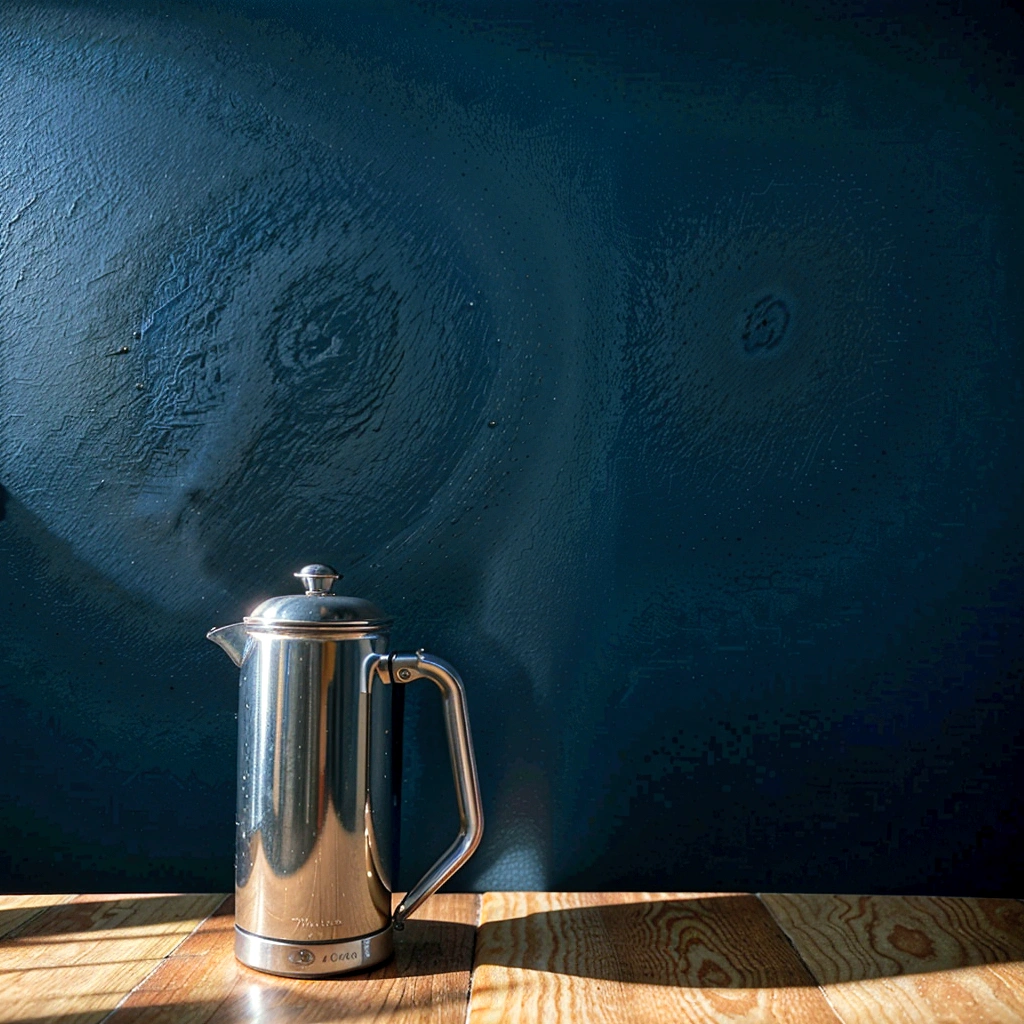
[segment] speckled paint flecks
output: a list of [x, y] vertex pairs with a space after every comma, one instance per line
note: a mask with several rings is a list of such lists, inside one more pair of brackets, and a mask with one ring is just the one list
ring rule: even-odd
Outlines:
[[[918, 11], [887, 36], [881, 13], [850, 21], [839, 4], [635, 8], [594, 14], [573, 5], [342, 4], [8, 3], [0, 18], [0, 733], [9, 759], [0, 868], [12, 885], [49, 886], [76, 864], [84, 890], [129, 877], [135, 886], [230, 884], [236, 679], [204, 633], [292, 586], [291, 571], [315, 559], [338, 566], [346, 590], [372, 599], [394, 616], [397, 647], [425, 646], [457, 664], [467, 682], [488, 820], [486, 844], [458, 881], [461, 886], [728, 889], [960, 890], [972, 871], [1003, 887], [1020, 821], [994, 792], [1020, 761], [1021, 419], [1018, 203], [1020, 174], [1009, 142], [1020, 123], [1003, 90], [1006, 34], [979, 22], [955, 70], [937, 80], [927, 48], [934, 33], [968, 37]], [[407, 706], [402, 879], [405, 885], [443, 849], [455, 827], [441, 727], [431, 695], [411, 689]]]

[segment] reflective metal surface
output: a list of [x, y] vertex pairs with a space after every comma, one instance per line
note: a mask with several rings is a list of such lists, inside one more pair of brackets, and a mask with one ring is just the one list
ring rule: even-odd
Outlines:
[[292, 594], [268, 599], [255, 608], [245, 620], [247, 625], [273, 626], [287, 623], [302, 624], [319, 627], [333, 623], [350, 627], [364, 626], [371, 627], [386, 626], [391, 620], [373, 603], [361, 598], [330, 593], [334, 582], [342, 577], [330, 567], [320, 564], [310, 564], [292, 575], [302, 580], [305, 588], [305, 595]]
[[373, 935], [341, 942], [308, 944], [278, 941], [249, 933], [235, 926], [235, 955], [242, 962], [256, 969], [269, 973], [293, 977], [318, 977], [369, 968], [389, 958], [393, 951], [392, 931], [390, 927]]
[[411, 682], [416, 679], [428, 679], [438, 686], [443, 695], [445, 723], [460, 819], [460, 830], [456, 839], [425, 875], [407, 894], [394, 913], [394, 926], [401, 929], [405, 920], [429, 896], [448, 880], [472, 855], [480, 843], [483, 833], [483, 813], [463, 684], [456, 671], [447, 663], [422, 651], [411, 654], [395, 654], [389, 660], [389, 673], [395, 683]]
[[247, 965], [273, 973], [300, 976], [337, 973], [371, 965], [390, 955], [392, 922], [393, 684], [428, 678], [441, 689], [460, 820], [459, 836], [397, 908], [393, 926], [400, 928], [407, 917], [472, 855], [482, 836], [482, 809], [462, 682], [451, 665], [424, 653], [387, 655], [387, 626], [331, 617], [331, 606], [375, 609], [370, 603], [329, 594], [336, 572], [316, 564], [302, 569], [307, 595], [270, 599], [257, 609], [273, 608], [270, 622], [255, 613], [242, 623], [211, 630], [207, 637], [220, 645], [241, 669], [238, 726], [238, 777], [236, 839], [236, 955]]
[[237, 667], [241, 667], [248, 638], [248, 632], [244, 623], [235, 623], [230, 625], [211, 629], [207, 634], [207, 638], [222, 648]]
[[303, 581], [306, 596], [316, 595], [330, 592], [334, 584], [341, 576], [330, 567], [319, 563], [315, 563], [304, 567], [293, 574], [297, 578]]
[[[343, 641], [280, 638], [272, 633], [252, 633], [242, 667], [239, 713], [239, 766], [236, 847], [236, 923], [246, 931], [274, 939], [316, 942], [350, 939], [379, 931], [390, 924], [390, 790], [391, 690], [378, 682], [371, 687], [368, 667], [387, 646], [384, 634]], [[382, 801], [381, 813], [373, 814], [373, 802]]]

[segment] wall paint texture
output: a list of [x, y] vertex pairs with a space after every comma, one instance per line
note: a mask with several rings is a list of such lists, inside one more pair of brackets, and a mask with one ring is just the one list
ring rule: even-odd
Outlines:
[[[0, 885], [21, 889], [226, 888], [231, 882], [237, 672], [203, 634], [293, 586], [292, 570], [321, 559], [346, 574], [340, 590], [372, 599], [396, 617], [395, 645], [428, 647], [460, 667], [468, 686], [489, 827], [484, 847], [456, 881], [458, 887], [1017, 892], [1022, 819], [1022, 533], [1022, 21], [993, 3], [981, 21], [944, 4], [720, 3], [47, 3], [4, 0], [0, 23]], [[406, 705], [402, 883], [408, 885], [447, 843], [456, 821], [435, 695], [410, 691]]]

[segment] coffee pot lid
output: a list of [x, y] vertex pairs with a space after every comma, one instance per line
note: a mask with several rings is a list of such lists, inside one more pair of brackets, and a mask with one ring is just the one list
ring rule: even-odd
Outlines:
[[245, 624], [269, 626], [294, 624], [306, 627], [320, 625], [327, 627], [340, 625], [365, 626], [383, 626], [391, 622], [382, 610], [369, 601], [360, 598], [331, 594], [334, 582], [342, 577], [328, 565], [311, 564], [292, 574], [304, 582], [305, 595], [294, 594], [271, 598], [261, 603], [245, 619]]

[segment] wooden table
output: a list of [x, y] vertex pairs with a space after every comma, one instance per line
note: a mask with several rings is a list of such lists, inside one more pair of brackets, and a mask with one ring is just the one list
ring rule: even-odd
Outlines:
[[0, 897], [0, 1021], [131, 1024], [264, 1021], [284, 1024], [375, 1021], [485, 1024], [489, 1022], [825, 1022], [981, 1024], [1024, 1021], [1024, 903], [1011, 899], [664, 893], [518, 893], [434, 896], [398, 936], [395, 960], [368, 974], [316, 981], [275, 978], [241, 967], [232, 956], [232, 900], [222, 895], [44, 895]]

